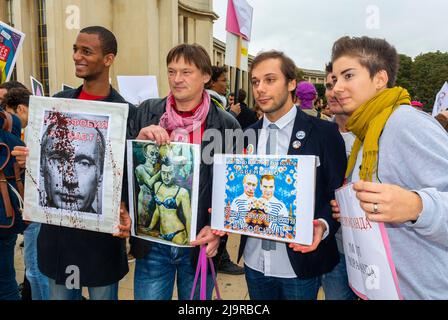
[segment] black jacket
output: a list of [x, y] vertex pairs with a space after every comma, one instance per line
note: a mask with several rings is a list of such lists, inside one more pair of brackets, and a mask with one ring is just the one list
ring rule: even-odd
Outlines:
[[[212, 201], [213, 173], [213, 164], [208, 164], [202, 161], [200, 168], [198, 204], [197, 229], [198, 234], [203, 227], [210, 225], [210, 215], [208, 211], [211, 207]], [[134, 138], [138, 136], [140, 130], [151, 125], [158, 125], [161, 117], [165, 112], [166, 108], [166, 99], [151, 99], [142, 103], [137, 112], [133, 127], [130, 130], [130, 135]], [[205, 130], [210, 129], [218, 130], [221, 135], [223, 143], [218, 143], [220, 153], [225, 153], [224, 147], [225, 133], [225, 129], [241, 129], [236, 119], [216, 105], [212, 100], [209, 113], [206, 120]], [[138, 259], [142, 259], [150, 252], [151, 242], [132, 237], [131, 240], [131, 252], [134, 257]], [[204, 149], [208, 151], [213, 141], [206, 140], [206, 134], [204, 134], [201, 149], [201, 156]], [[192, 249], [192, 265], [196, 265], [197, 260], [199, 253], [199, 248]], [[229, 149], [227, 153], [232, 153], [233, 149]], [[213, 158], [213, 150], [211, 150], [210, 156]]]
[[[72, 265], [78, 267], [80, 271], [80, 282], [81, 286], [93, 287], [106, 286], [117, 282], [123, 278], [129, 271], [128, 266], [125, 240], [114, 237], [108, 234], [69, 228], [50, 225], [42, 224], [37, 243], [39, 269], [44, 274], [50, 278], [55, 280], [57, 284], [65, 285], [66, 278], [73, 274], [67, 272], [67, 267]], [[81, 93], [82, 87], [81, 88], [60, 92], [53, 97], [63, 98], [77, 99]], [[103, 101], [118, 103], [127, 103], [119, 93], [111, 87], [111, 94]], [[129, 104], [129, 113], [128, 128], [132, 123], [137, 108], [131, 104]], [[123, 183], [123, 189], [128, 188]]]
[[236, 118], [243, 130], [244, 130], [253, 125], [258, 121], [257, 117], [256, 112], [252, 110], [244, 103], [240, 103], [241, 111], [241, 112]]
[[[11, 151], [17, 146], [22, 146], [26, 145], [21, 140], [21, 123], [19, 118], [15, 115], [11, 115], [12, 125], [11, 132], [6, 129], [2, 129], [6, 120], [0, 117], [0, 166], [3, 168], [0, 170], [5, 176], [7, 181], [0, 182], [6, 186], [7, 186], [6, 182], [18, 191], [17, 182], [15, 178], [14, 165], [16, 161], [15, 157], [11, 156]], [[12, 206], [14, 212], [11, 217], [7, 217], [4, 199], [2, 194], [0, 194], [0, 237], [8, 237], [22, 232], [26, 229], [26, 225], [22, 219], [22, 214], [20, 210], [20, 205], [18, 197], [7, 187], [4, 188], [9, 196], [9, 200]], [[0, 108], [0, 110], [5, 116], [10, 114]], [[24, 180], [24, 172], [22, 172], [20, 176], [23, 184]], [[2, 256], [1, 259], [5, 259]]]
[[[329, 272], [339, 263], [339, 254], [335, 239], [335, 234], [341, 225], [332, 218], [332, 212], [330, 204], [331, 200], [335, 199], [334, 193], [336, 189], [342, 186], [344, 180], [347, 162], [344, 142], [339, 132], [336, 124], [309, 116], [297, 107], [297, 114], [291, 139], [288, 155], [314, 155], [319, 157], [321, 165], [317, 168], [316, 179], [315, 206], [315, 219], [323, 219], [328, 223], [330, 230], [330, 234], [326, 239], [321, 242], [316, 251], [305, 254], [295, 252], [286, 244], [289, 259], [294, 271], [299, 278], [303, 279], [312, 278]], [[298, 140], [295, 134], [302, 131], [307, 135], [304, 139], [300, 141], [302, 145], [298, 150], [293, 148], [293, 143]], [[242, 236], [238, 259], [240, 260], [243, 254], [247, 240], [247, 236]], [[250, 128], [256, 129], [258, 140], [258, 130], [262, 129], [263, 119]]]

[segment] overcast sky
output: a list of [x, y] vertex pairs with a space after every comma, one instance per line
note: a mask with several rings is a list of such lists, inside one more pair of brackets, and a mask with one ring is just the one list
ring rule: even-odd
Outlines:
[[[356, 36], [364, 35], [384, 38], [395, 46], [399, 52], [414, 57], [422, 53], [439, 50], [444, 52], [448, 51], [448, 0], [246, 0], [254, 9], [254, 15], [252, 37], [249, 52], [254, 55], [263, 50], [277, 49], [283, 51], [295, 60], [296, 64], [302, 68], [323, 70], [325, 63], [329, 61], [332, 45], [338, 38], [345, 35]], [[225, 41], [226, 37], [225, 24], [226, 20], [227, 0], [213, 0], [214, 11], [221, 17], [214, 25], [214, 36], [220, 40]]]

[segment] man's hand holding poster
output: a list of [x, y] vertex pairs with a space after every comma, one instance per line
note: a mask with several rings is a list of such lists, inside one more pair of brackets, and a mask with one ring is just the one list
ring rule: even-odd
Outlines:
[[278, 241], [308, 245], [312, 244], [313, 228], [316, 158], [311, 156], [249, 156], [215, 155], [214, 166], [212, 228], [216, 230], [241, 234]]
[[351, 184], [339, 189], [336, 193], [336, 199], [340, 209], [343, 238], [344, 250], [350, 286], [357, 295], [365, 300], [393, 300], [400, 299], [400, 295], [397, 276], [394, 264], [392, 260], [391, 251], [386, 229], [383, 223], [370, 222], [361, 207]]
[[27, 162], [27, 174], [26, 178], [24, 220], [107, 233], [116, 233], [118, 230], [123, 172], [124, 149], [128, 111], [127, 105], [101, 102], [37, 97], [32, 96], [30, 100], [29, 113], [29, 124], [26, 144], [29, 146], [29, 156]]

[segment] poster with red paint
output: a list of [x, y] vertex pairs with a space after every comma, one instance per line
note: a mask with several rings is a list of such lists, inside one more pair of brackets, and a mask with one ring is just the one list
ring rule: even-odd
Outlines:
[[119, 220], [119, 210], [122, 186], [124, 149], [128, 108], [127, 104], [119, 104], [90, 101], [37, 97], [33, 96], [30, 100], [29, 113], [29, 126], [26, 143], [30, 150], [30, 154], [27, 160], [27, 169], [24, 216], [25, 220], [86, 230], [108, 233], [116, 233]]

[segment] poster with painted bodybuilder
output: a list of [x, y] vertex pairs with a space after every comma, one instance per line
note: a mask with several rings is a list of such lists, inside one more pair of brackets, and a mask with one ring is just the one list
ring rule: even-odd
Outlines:
[[29, 114], [29, 122], [26, 144], [30, 150], [26, 166], [25, 202], [24, 215], [25, 220], [73, 228], [113, 234], [118, 231], [124, 160], [124, 152], [128, 106], [124, 104], [65, 99], [34, 97], [30, 99]]
[[178, 247], [188, 247], [190, 242], [196, 240], [200, 153], [198, 145], [179, 143], [172, 143], [168, 145], [160, 146], [148, 141], [128, 141], [127, 151], [130, 212], [132, 220], [132, 235], [145, 240]]
[[214, 164], [212, 228], [218, 230], [277, 241], [310, 245], [312, 240], [316, 162], [316, 156], [249, 156], [215, 155]]

